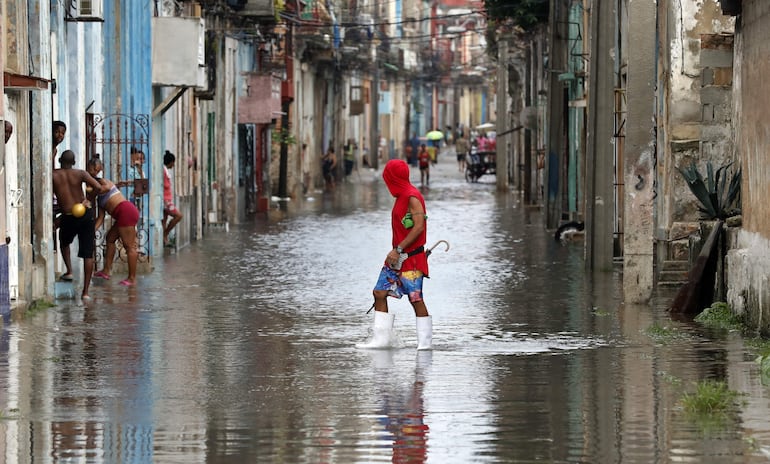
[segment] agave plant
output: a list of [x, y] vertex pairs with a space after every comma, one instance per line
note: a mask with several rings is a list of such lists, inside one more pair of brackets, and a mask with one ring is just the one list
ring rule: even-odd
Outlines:
[[677, 168], [687, 183], [691, 191], [700, 203], [699, 209], [703, 219], [714, 220], [723, 219], [741, 214], [741, 170], [734, 171], [728, 180], [728, 169], [733, 163], [728, 163], [719, 168], [714, 172], [713, 164], [709, 160], [706, 165], [707, 173], [705, 179], [698, 170], [694, 162], [684, 169]]

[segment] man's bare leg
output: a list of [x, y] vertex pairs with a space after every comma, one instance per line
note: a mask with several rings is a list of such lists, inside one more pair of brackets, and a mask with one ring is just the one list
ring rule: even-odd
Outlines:
[[71, 256], [70, 249], [69, 245], [65, 246], [60, 244], [60, 250], [61, 254], [65, 267], [65, 273], [62, 275], [67, 275], [72, 276], [72, 271]]
[[413, 308], [415, 312], [415, 316], [418, 317], [424, 317], [429, 316], [429, 314], [426, 306], [424, 302], [425, 301], [416, 301], [418, 302], [413, 302], [411, 303]]
[[375, 311], [388, 312], [387, 298], [388, 292], [387, 290], [373, 290], [374, 300], [375, 298], [374, 307]]

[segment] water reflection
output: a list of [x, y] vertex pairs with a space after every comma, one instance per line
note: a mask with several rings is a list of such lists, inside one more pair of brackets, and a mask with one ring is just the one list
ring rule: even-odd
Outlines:
[[377, 382], [381, 407], [378, 411], [377, 425], [382, 428], [375, 435], [379, 446], [389, 447], [391, 451], [391, 462], [425, 463], [428, 456], [428, 440], [430, 428], [425, 419], [423, 392], [425, 385], [425, 374], [432, 364], [432, 352], [421, 352], [416, 355], [416, 364], [412, 378], [396, 370], [393, 350], [369, 350], [368, 355], [372, 357], [372, 364]]
[[[131, 290], [106, 282], [95, 282], [89, 307], [65, 304], [3, 328], [0, 344], [0, 429], [4, 461], [153, 462], [275, 462], [312, 463], [433, 462], [442, 463], [525, 462], [765, 462], [770, 443], [766, 392], [752, 354], [739, 334], [707, 330], [697, 324], [671, 320], [665, 310], [670, 297], [660, 294], [650, 306], [624, 304], [618, 271], [587, 276], [583, 271], [582, 247], [557, 243], [542, 227], [542, 212], [522, 205], [517, 195], [497, 195], [491, 183], [468, 184], [437, 168], [428, 192], [429, 242], [444, 238], [452, 244], [449, 252], [436, 251], [430, 256], [431, 277], [425, 284], [426, 301], [434, 319], [434, 351], [417, 353], [413, 311], [406, 301], [391, 302], [402, 349], [379, 351], [356, 350], [353, 345], [367, 337], [372, 286], [389, 243], [388, 217], [391, 200], [380, 181], [341, 185], [335, 194], [322, 194], [271, 214], [271, 219], [208, 234], [206, 241], [166, 257]], [[725, 379], [731, 388], [747, 394], [731, 420], [715, 427], [688, 419], [679, 402], [681, 395], [702, 379]], [[665, 327], [665, 337], [651, 336], [650, 327]]]

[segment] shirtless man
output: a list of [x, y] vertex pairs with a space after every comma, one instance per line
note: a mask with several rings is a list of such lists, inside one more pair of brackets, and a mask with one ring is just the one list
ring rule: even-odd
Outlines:
[[[65, 150], [59, 158], [61, 168], [53, 170], [53, 188], [62, 212], [60, 227], [60, 250], [67, 270], [62, 277], [69, 276], [68, 280], [72, 280], [72, 267], [69, 246], [77, 235], [79, 247], [78, 257], [82, 258], [84, 263], [84, 276], [83, 289], [81, 297], [84, 302], [90, 300], [88, 293], [94, 262], [94, 251], [95, 227], [93, 211], [83, 192], [83, 183], [92, 188], [94, 192], [104, 193], [105, 188], [85, 170], [74, 169], [75, 155], [71, 150]], [[79, 203], [86, 207], [86, 212], [80, 217], [76, 217], [73, 213], [73, 207]]]

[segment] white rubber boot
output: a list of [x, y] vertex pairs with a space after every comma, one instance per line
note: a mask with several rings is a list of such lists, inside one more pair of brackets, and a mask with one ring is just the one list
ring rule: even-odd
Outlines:
[[432, 349], [432, 316], [427, 316], [423, 317], [416, 317], [416, 324], [418, 343], [417, 350], [428, 350]]
[[391, 333], [394, 322], [395, 314], [378, 311], [374, 311], [374, 318], [372, 338], [368, 342], [357, 344], [355, 347], [365, 349], [377, 349], [388, 348], [390, 344]]

